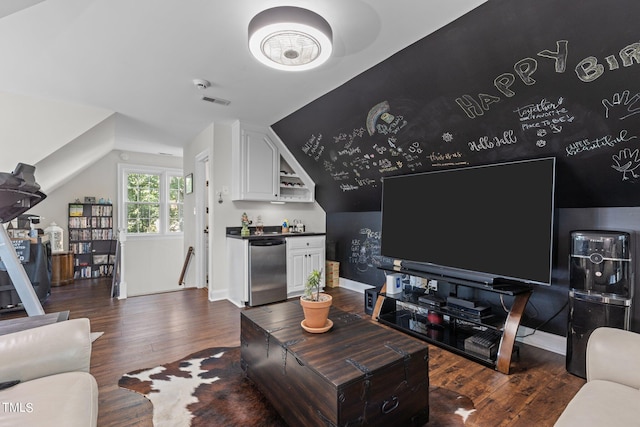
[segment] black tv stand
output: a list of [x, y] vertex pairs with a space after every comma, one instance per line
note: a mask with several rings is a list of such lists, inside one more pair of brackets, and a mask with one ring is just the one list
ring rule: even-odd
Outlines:
[[[446, 282], [457, 290], [458, 286], [512, 297], [511, 307], [508, 313], [485, 316], [471, 317], [466, 313], [454, 310], [450, 307], [433, 305], [419, 301], [419, 296], [424, 290], [411, 289], [401, 294], [393, 295], [386, 294], [386, 285], [384, 285], [378, 295], [372, 318], [382, 323], [490, 367], [505, 374], [509, 374], [513, 354], [515, 349], [515, 338], [526, 305], [532, 293], [532, 287], [527, 284], [509, 280], [495, 280], [491, 283], [451, 277], [431, 272], [421, 271], [394, 265], [382, 265], [380, 269], [389, 272], [399, 273]], [[487, 331], [492, 331], [496, 333], [498, 349], [489, 356], [477, 352], [469, 351], [470, 346], [465, 346], [466, 339]], [[444, 320], [438, 324], [434, 324], [428, 317], [433, 313]]]

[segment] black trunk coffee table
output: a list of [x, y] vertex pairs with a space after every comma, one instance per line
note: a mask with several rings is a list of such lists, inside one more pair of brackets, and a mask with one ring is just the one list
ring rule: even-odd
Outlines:
[[241, 356], [243, 370], [290, 426], [369, 426], [410, 425], [421, 426], [428, 421], [429, 405], [428, 351], [426, 343], [402, 333], [379, 325], [369, 320], [331, 307], [329, 317], [334, 323], [330, 331], [320, 334], [311, 334], [302, 328], [303, 313], [298, 300], [249, 309], [241, 313]]

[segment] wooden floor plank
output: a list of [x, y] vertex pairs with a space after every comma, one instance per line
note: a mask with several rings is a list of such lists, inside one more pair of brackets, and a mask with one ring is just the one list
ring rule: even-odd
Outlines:
[[[189, 354], [208, 347], [239, 346], [241, 309], [227, 301], [209, 302], [207, 289], [190, 289], [153, 295], [133, 297], [123, 300], [110, 298], [111, 281], [103, 280], [79, 280], [72, 284], [53, 288], [51, 297], [43, 304], [46, 313], [69, 310], [70, 318], [89, 317], [93, 332], [105, 332], [93, 345], [91, 371], [99, 384], [99, 427], [151, 427], [152, 406], [144, 397], [118, 387], [117, 381], [126, 372], [155, 366], [180, 359]], [[512, 375], [506, 375], [429, 344], [429, 369], [431, 385], [456, 391], [472, 399], [477, 410], [469, 416], [466, 426], [475, 427], [507, 426], [511, 427], [552, 426], [568, 402], [585, 381], [568, 373], [564, 366], [564, 357], [519, 343], [521, 359], [512, 366]], [[365, 317], [363, 294], [339, 288], [327, 289], [332, 295], [336, 307]], [[0, 320], [26, 316], [24, 311], [0, 314]]]

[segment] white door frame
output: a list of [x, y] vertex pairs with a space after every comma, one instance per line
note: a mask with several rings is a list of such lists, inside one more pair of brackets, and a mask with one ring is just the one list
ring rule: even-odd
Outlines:
[[[207, 176], [212, 176], [205, 169], [211, 162], [209, 149], [208, 148], [195, 156], [195, 175], [194, 179], [196, 216], [195, 221], [195, 239], [196, 283], [197, 288], [203, 288], [207, 287], [207, 277], [211, 278], [211, 273], [207, 267], [211, 263], [207, 263], [207, 247], [209, 236], [204, 231], [206, 226], [205, 222], [207, 217], [206, 213], [207, 203], [208, 199], [210, 205], [210, 195], [209, 186], [206, 185]], [[211, 234], [212, 210], [209, 206], [209, 234]]]

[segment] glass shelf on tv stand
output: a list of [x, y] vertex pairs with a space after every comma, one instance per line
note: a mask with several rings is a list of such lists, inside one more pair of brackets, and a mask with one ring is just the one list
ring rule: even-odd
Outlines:
[[[494, 286], [462, 279], [454, 279], [433, 274], [389, 266], [380, 266], [382, 270], [445, 281], [455, 286], [463, 286], [500, 294], [513, 296], [511, 308], [505, 316], [495, 315], [495, 318], [473, 319], [451, 312], [444, 307], [436, 307], [420, 303], [418, 299], [421, 293], [386, 294], [386, 284], [379, 293], [372, 317], [382, 323], [475, 361], [494, 368], [500, 372], [509, 374], [516, 334], [526, 305], [532, 292], [532, 288], [526, 285], [508, 284], [508, 286]], [[495, 359], [484, 357], [464, 350], [464, 339], [486, 329], [492, 329], [502, 333], [498, 346]], [[433, 311], [442, 315], [442, 321], [439, 325], [429, 321], [427, 317], [428, 311]], [[406, 305], [413, 308], [407, 309]]]
[[399, 294], [393, 294], [380, 293], [384, 297], [399, 302], [401, 306], [413, 306], [409, 310], [413, 311], [418, 314], [426, 316], [428, 312], [433, 312], [442, 315], [443, 317], [451, 319], [450, 323], [456, 322], [456, 326], [463, 326], [467, 325], [471, 328], [474, 327], [480, 331], [487, 329], [491, 329], [502, 332], [507, 316], [493, 313], [479, 318], [454, 311], [446, 306], [439, 307], [419, 301], [419, 297], [426, 294], [417, 292], [403, 292]]
[[398, 310], [380, 315], [378, 319], [381, 323], [443, 348], [447, 350], [466, 357], [490, 367], [496, 368], [496, 358], [487, 358], [477, 354], [469, 352], [464, 349], [464, 340], [469, 337], [481, 331], [472, 329], [460, 328], [455, 326], [457, 319], [445, 320], [440, 324], [431, 324], [426, 317], [420, 314], [407, 310]]

